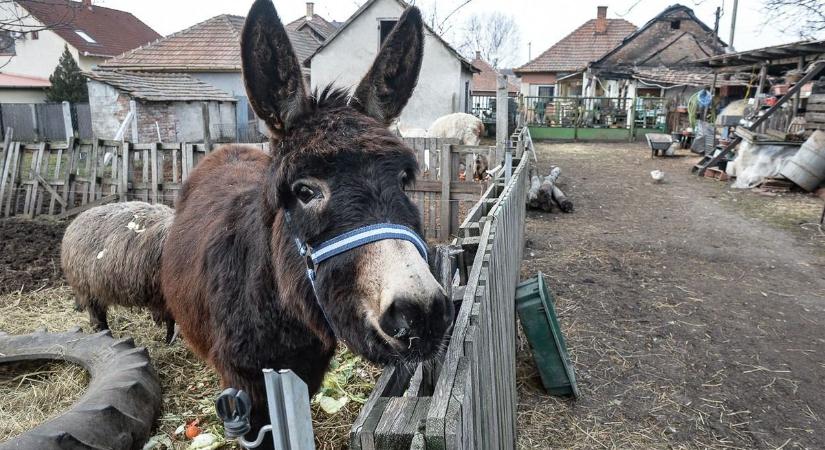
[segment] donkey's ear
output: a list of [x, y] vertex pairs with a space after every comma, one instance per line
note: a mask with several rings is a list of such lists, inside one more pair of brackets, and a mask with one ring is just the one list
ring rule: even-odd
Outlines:
[[411, 96], [417, 82], [423, 58], [424, 36], [424, 27], [420, 11], [417, 7], [410, 7], [402, 15], [392, 31], [385, 41], [371, 68], [357, 88], [353, 97], [356, 109], [388, 125], [399, 115]]
[[275, 136], [280, 137], [309, 106], [300, 66], [287, 35], [271, 0], [256, 0], [250, 10], [241, 35], [241, 50], [243, 73], [249, 101], [258, 116], [265, 121]]

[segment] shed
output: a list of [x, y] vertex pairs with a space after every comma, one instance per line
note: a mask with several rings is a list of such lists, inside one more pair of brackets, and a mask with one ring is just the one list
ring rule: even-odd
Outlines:
[[[365, 3], [303, 63], [311, 67], [311, 85], [314, 90], [332, 83], [342, 86], [351, 86], [353, 90], [368, 71], [384, 40], [408, 5], [400, 0], [370, 0]], [[480, 71], [431, 29], [425, 26], [425, 38], [424, 59], [416, 88], [400, 118], [400, 126], [407, 128], [427, 129], [438, 117], [452, 113], [469, 111], [472, 74]]]
[[[187, 74], [120, 71], [114, 70], [98, 70], [87, 74], [93, 134], [99, 138], [106, 139], [122, 138], [117, 132], [124, 133], [127, 139], [140, 142], [194, 142], [232, 140], [236, 137], [236, 99], [231, 95]], [[133, 110], [136, 127], [122, 128], [131, 110]]]

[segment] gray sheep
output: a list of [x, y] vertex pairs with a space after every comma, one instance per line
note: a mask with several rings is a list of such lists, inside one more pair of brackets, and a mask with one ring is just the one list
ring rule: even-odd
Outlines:
[[62, 243], [61, 254], [61, 265], [67, 281], [74, 291], [78, 308], [88, 310], [92, 327], [98, 331], [108, 329], [107, 308], [114, 305], [129, 307], [144, 307], [149, 309], [156, 323], [166, 325], [166, 338], [169, 343], [173, 340], [175, 324], [163, 298], [160, 275], [162, 250], [174, 217], [174, 210], [164, 205], [153, 205], [142, 202], [125, 202], [98, 206], [82, 213], [67, 227]]

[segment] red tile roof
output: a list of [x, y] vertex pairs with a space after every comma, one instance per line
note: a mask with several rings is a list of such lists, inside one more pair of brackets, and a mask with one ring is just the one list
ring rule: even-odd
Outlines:
[[0, 73], [0, 87], [9, 88], [47, 88], [51, 87], [50, 81], [47, 79], [22, 75], [17, 75], [6, 73]]
[[528, 63], [514, 70], [516, 74], [535, 72], [565, 72], [581, 70], [590, 63], [597, 60], [622, 42], [624, 38], [636, 31], [637, 27], [633, 24], [623, 19], [607, 19], [607, 30], [603, 33], [596, 33], [596, 27], [597, 19], [591, 19]]
[[[481, 71], [473, 74], [472, 85], [472, 91], [477, 92], [496, 92], [496, 82], [498, 71], [479, 56], [472, 61], [472, 65]], [[519, 91], [519, 87], [511, 81], [513, 78], [508, 78], [508, 93], [516, 93]]]
[[[85, 6], [80, 2], [65, 0], [18, 0], [18, 3], [40, 22], [49, 27], [63, 39], [84, 54], [107, 57], [114, 56], [155, 40], [162, 36], [130, 13], [95, 5], [91, 7]], [[81, 31], [93, 39], [95, 43], [89, 42], [75, 31]]]
[[[245, 21], [244, 17], [232, 15], [219, 15], [168, 36], [144, 47], [138, 48], [104, 62], [99, 66], [106, 69], [119, 69], [143, 71], [195, 72], [241, 71], [240, 35]], [[327, 33], [331, 34], [334, 26], [316, 14], [310, 22], [303, 17], [285, 25], [289, 39], [300, 61], [308, 57], [322, 44], [318, 37]]]

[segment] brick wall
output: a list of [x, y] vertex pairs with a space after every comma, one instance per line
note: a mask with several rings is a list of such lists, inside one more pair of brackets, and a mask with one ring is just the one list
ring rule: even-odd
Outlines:
[[138, 102], [137, 108], [138, 124], [138, 142], [154, 142], [158, 141], [158, 128], [160, 135], [160, 141], [165, 142], [178, 142], [178, 122], [173, 104], [168, 102]]

